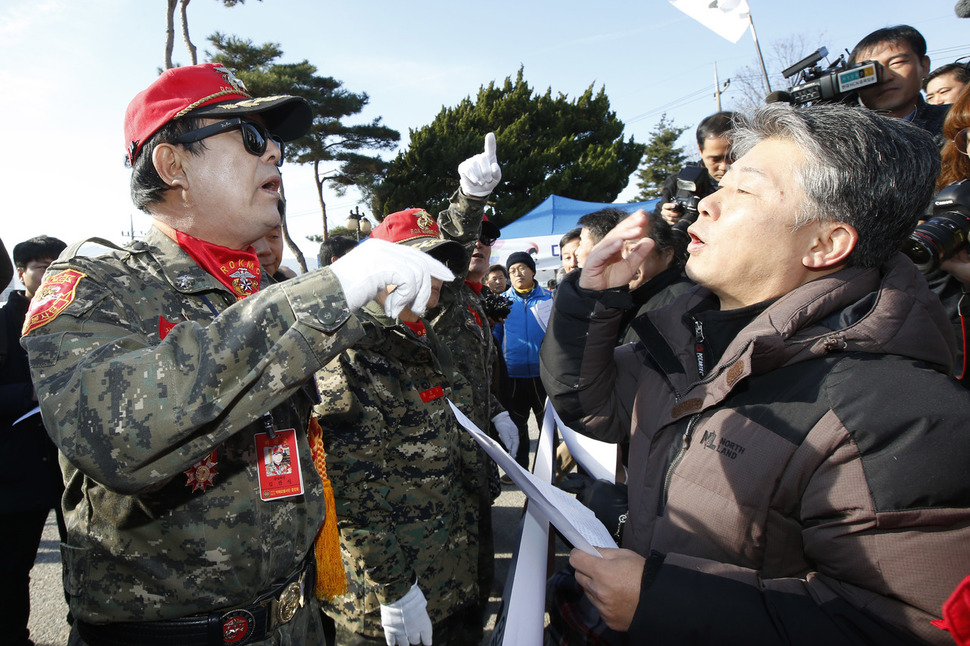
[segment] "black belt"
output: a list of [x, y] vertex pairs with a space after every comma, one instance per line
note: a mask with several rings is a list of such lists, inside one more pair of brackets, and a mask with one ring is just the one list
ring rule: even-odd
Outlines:
[[301, 568], [270, 592], [260, 596], [249, 606], [203, 615], [194, 615], [178, 619], [149, 622], [131, 622], [104, 624], [91, 624], [77, 619], [73, 625], [85, 643], [91, 646], [240, 646], [249, 642], [263, 639], [276, 628], [291, 621], [313, 593], [315, 564], [312, 550], [309, 557]]

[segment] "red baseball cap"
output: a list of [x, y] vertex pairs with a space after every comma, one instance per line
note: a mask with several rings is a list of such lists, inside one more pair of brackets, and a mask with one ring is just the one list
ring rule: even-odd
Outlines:
[[466, 269], [468, 260], [463, 247], [458, 242], [441, 238], [439, 226], [429, 213], [422, 209], [413, 208], [387, 215], [378, 226], [371, 231], [370, 237], [416, 247], [445, 264], [456, 274]]
[[314, 116], [308, 102], [301, 97], [287, 95], [255, 98], [250, 95], [241, 81], [222, 65], [208, 63], [166, 70], [147, 88], [135, 96], [126, 109], [124, 128], [126, 151], [129, 163], [133, 164], [145, 142], [157, 131], [168, 122], [185, 116], [221, 118], [260, 113], [268, 130], [285, 141], [295, 140], [308, 132]]

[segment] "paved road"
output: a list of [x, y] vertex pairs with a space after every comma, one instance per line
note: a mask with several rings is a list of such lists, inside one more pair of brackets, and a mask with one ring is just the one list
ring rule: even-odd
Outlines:
[[[29, 625], [31, 637], [37, 646], [66, 646], [69, 630], [66, 620], [67, 610], [62, 591], [61, 567], [57, 529], [53, 513], [51, 513], [44, 531], [40, 547], [31, 576], [31, 602], [32, 610]], [[495, 534], [496, 556], [496, 586], [489, 604], [490, 616], [483, 645], [487, 645], [500, 606], [502, 585], [505, 580], [513, 551], [518, 540], [519, 521], [525, 497], [516, 487], [504, 484], [502, 493], [493, 506], [493, 522]], [[537, 435], [535, 421], [530, 420], [530, 434], [533, 440], [533, 454]], [[565, 551], [559, 541], [558, 560], [563, 562]]]

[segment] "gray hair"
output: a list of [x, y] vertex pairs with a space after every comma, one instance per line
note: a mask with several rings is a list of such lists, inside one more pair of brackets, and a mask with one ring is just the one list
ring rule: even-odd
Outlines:
[[859, 240], [848, 261], [849, 266], [874, 267], [884, 263], [899, 250], [932, 199], [941, 162], [939, 152], [930, 134], [902, 120], [885, 117], [865, 109], [833, 104], [798, 108], [780, 103], [761, 106], [746, 122], [739, 122], [734, 132], [734, 149], [738, 159], [763, 140], [774, 139], [793, 142], [806, 158], [796, 171], [796, 178], [807, 199], [796, 215], [794, 230], [811, 222], [842, 222], [850, 225], [858, 232]]

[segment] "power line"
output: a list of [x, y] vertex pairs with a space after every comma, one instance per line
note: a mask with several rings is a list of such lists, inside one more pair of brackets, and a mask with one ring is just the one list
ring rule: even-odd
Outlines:
[[693, 103], [707, 95], [712, 95], [711, 88], [706, 87], [675, 99], [659, 107], [647, 112], [643, 113], [625, 121], [626, 124], [634, 123], [669, 111], [675, 108], [682, 107]]

